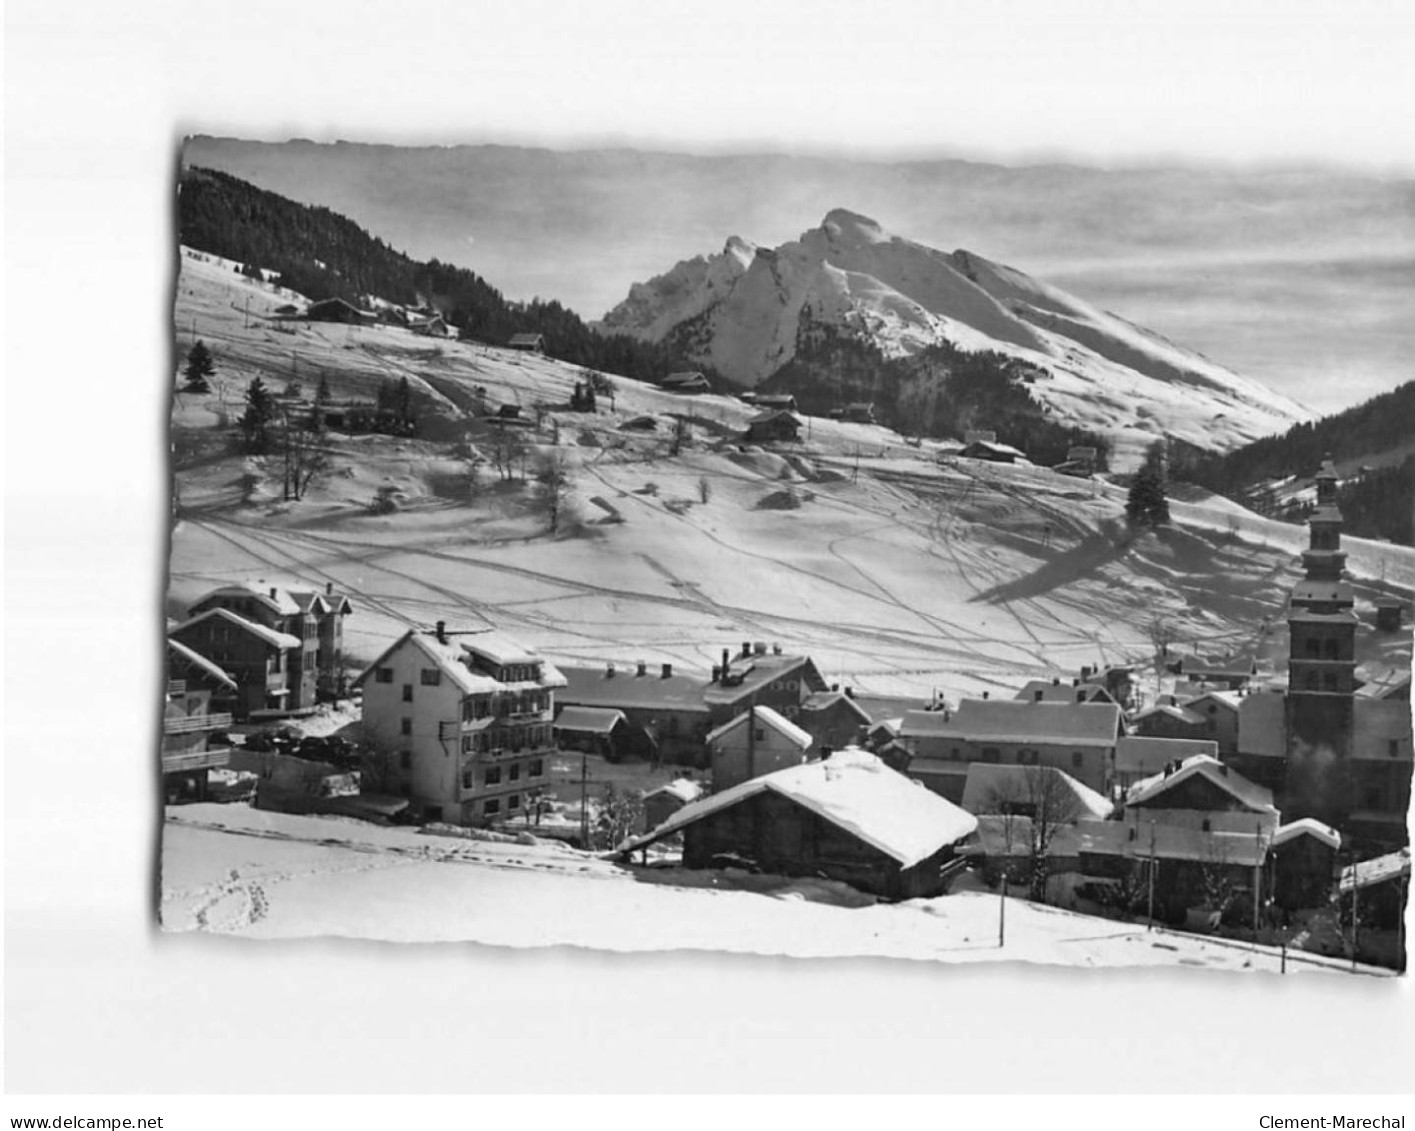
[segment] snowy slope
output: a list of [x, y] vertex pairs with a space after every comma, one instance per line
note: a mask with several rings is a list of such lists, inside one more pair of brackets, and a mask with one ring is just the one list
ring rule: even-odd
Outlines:
[[719, 256], [684, 261], [665, 274], [633, 287], [628, 298], [605, 316], [599, 327], [655, 341], [670, 337], [730, 380], [755, 387], [793, 358], [803, 317], [870, 340], [888, 356], [905, 356], [943, 339], [970, 350], [994, 349], [1046, 369], [1053, 377], [1034, 386], [1035, 395], [1065, 417], [1099, 429], [1175, 435], [1205, 447], [1232, 447], [1312, 417], [1309, 411], [1285, 397], [1123, 319], [1014, 270], [963, 250], [949, 254], [891, 234], [871, 219], [837, 208], [816, 228], [772, 251], [733, 237]]

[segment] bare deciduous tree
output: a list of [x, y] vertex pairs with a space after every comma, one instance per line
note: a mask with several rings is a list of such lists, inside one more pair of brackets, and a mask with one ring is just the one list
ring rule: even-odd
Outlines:
[[1002, 818], [1007, 860], [1003, 873], [1006, 878], [1014, 845], [1022, 845], [1026, 858], [1030, 899], [1044, 903], [1050, 870], [1051, 849], [1058, 832], [1085, 814], [1084, 806], [1062, 772], [1048, 766], [1026, 766], [1017, 768], [993, 786], [986, 800], [986, 808]]
[[540, 459], [536, 473], [535, 499], [548, 522], [550, 534], [558, 533], [566, 511], [570, 485], [568, 470], [564, 457], [558, 449], [554, 449]]

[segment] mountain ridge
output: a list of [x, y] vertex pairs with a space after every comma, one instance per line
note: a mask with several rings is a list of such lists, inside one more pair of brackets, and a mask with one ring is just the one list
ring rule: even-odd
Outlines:
[[665, 273], [631, 286], [629, 296], [594, 325], [598, 330], [670, 345], [740, 386], [756, 387], [794, 360], [805, 324], [832, 326], [843, 335], [869, 341], [888, 358], [906, 357], [943, 342], [958, 349], [1005, 354], [1033, 368], [1039, 400], [1079, 425], [1154, 431], [1158, 421], [1173, 425], [1180, 437], [1200, 447], [1233, 447], [1313, 417], [1306, 407], [1118, 315], [1114, 315], [1011, 267], [962, 248], [950, 254], [892, 233], [872, 218], [847, 208], [832, 208], [818, 226], [773, 249], [734, 235], [717, 255], [681, 261]]

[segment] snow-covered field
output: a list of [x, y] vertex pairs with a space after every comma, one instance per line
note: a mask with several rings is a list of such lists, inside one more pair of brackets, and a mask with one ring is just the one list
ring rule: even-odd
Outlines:
[[[719, 873], [686, 873], [622, 867], [553, 843], [526, 845], [460, 841], [342, 820], [260, 812], [237, 806], [197, 805], [167, 810], [162, 863], [162, 923], [168, 931], [200, 930], [260, 938], [339, 936], [395, 941], [472, 941], [505, 946], [571, 945], [623, 951], [705, 950], [815, 957], [877, 956], [941, 962], [1016, 961], [1085, 966], [1186, 966], [1277, 972], [1282, 961], [1275, 950], [1086, 916], [1008, 898], [1005, 946], [998, 947], [999, 895], [972, 886], [935, 899], [885, 904], [864, 901], [845, 887], [821, 881], [781, 881], [775, 885]], [[1308, 955], [1288, 956], [1287, 972], [1348, 973], [1350, 963]]]
[[[1282, 611], [1306, 530], [1262, 519], [1221, 499], [1173, 503], [1176, 527], [1161, 535], [1125, 536], [1122, 492], [1098, 481], [1066, 478], [1040, 468], [939, 460], [936, 445], [910, 446], [884, 428], [812, 419], [801, 443], [766, 452], [728, 439], [754, 411], [731, 397], [679, 397], [617, 377], [597, 416], [550, 413], [531, 439], [539, 452], [557, 448], [569, 464], [577, 524], [552, 536], [521, 482], [503, 482], [484, 465], [468, 491], [469, 456], [491, 440], [473, 426], [468, 443], [334, 436], [331, 475], [300, 502], [279, 502], [277, 465], [217, 451], [187, 458], [178, 475], [182, 513], [173, 530], [168, 612], [177, 617], [204, 591], [231, 580], [340, 587], [355, 603], [344, 630], [351, 663], [367, 662], [409, 625], [497, 626], [558, 662], [650, 661], [706, 672], [724, 647], [765, 640], [813, 657], [827, 678], [866, 692], [926, 697], [1012, 693], [1029, 678], [1072, 675], [1082, 664], [1153, 661], [1146, 627], [1160, 617], [1175, 629], [1177, 648], [1214, 654], [1249, 646], [1276, 660], [1287, 648]], [[798, 954], [882, 954], [942, 961], [1003, 958], [1078, 963], [1275, 967], [1274, 957], [1016, 902], [1005, 953], [995, 947], [996, 897], [970, 891], [902, 906], [837, 907], [819, 891], [757, 892], [672, 885], [558, 848], [448, 841], [327, 819], [276, 817], [233, 807], [170, 810], [163, 845], [164, 925], [263, 936], [321, 934], [633, 948], [701, 948]], [[451, 410], [481, 385], [491, 404], [567, 401], [580, 371], [547, 359], [470, 343], [430, 341], [400, 329], [276, 323], [261, 318], [289, 297], [241, 277], [227, 264], [184, 259], [178, 290], [179, 348], [199, 336], [215, 354], [218, 391], [177, 397], [174, 437], [191, 446], [220, 436], [210, 425], [237, 412], [244, 383], [258, 373], [277, 391], [293, 373], [308, 390], [324, 375], [335, 398], [371, 397], [379, 382], [397, 375]], [[1377, 594], [1415, 586], [1415, 550], [1348, 539], [1361, 612]], [[1360, 658], [1409, 663], [1409, 637], [1380, 639], [1363, 626]], [[674, 412], [692, 417], [690, 441], [677, 456], [668, 450]], [[382, 486], [402, 493], [396, 514], [370, 515], [367, 504]], [[660, 421], [654, 433], [622, 432], [620, 422], [645, 413]]]

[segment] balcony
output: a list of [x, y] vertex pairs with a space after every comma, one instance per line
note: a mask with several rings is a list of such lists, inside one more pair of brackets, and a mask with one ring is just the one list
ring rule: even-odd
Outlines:
[[188, 773], [206, 769], [223, 768], [229, 764], [231, 749], [223, 746], [197, 751], [174, 753], [163, 753], [161, 760], [162, 772], [166, 774], [181, 773]]
[[233, 716], [229, 713], [213, 713], [202, 715], [196, 715], [181, 717], [168, 717], [163, 720], [163, 735], [173, 735], [200, 732], [210, 730], [228, 729], [233, 723]]

